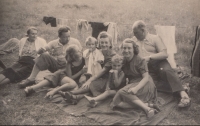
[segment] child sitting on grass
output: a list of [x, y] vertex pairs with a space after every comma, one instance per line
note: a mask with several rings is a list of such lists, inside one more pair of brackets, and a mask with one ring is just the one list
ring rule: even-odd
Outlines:
[[101, 51], [96, 48], [98, 43], [96, 39], [93, 37], [90, 36], [86, 38], [85, 44], [87, 48], [83, 53], [83, 57], [85, 60], [85, 68], [87, 68], [87, 73], [83, 74], [81, 77], [79, 81], [80, 85], [86, 82], [90, 77], [98, 74], [98, 72], [102, 70], [102, 66], [101, 65], [104, 61], [104, 57]]
[[92, 97], [85, 95], [86, 99], [88, 100], [90, 104], [88, 105], [91, 107], [96, 107], [97, 104], [108, 97], [113, 96], [115, 95], [117, 91], [126, 85], [126, 82], [124, 74], [122, 70], [121, 70], [123, 63], [123, 57], [117, 54], [118, 55], [113, 56], [111, 61], [112, 63], [112, 68], [109, 72], [109, 77], [107, 81], [105, 92], [96, 97]]

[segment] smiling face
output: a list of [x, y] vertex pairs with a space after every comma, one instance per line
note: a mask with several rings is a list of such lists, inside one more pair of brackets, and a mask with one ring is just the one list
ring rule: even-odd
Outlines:
[[37, 30], [31, 29], [28, 35], [28, 40], [31, 42], [35, 41], [37, 37]]
[[122, 53], [125, 58], [127, 58], [131, 59], [134, 55], [134, 51], [132, 43], [129, 43], [123, 42], [122, 49]]
[[111, 45], [111, 44], [108, 37], [104, 38], [100, 38], [99, 42], [100, 46], [101, 49], [104, 50], [109, 50]]

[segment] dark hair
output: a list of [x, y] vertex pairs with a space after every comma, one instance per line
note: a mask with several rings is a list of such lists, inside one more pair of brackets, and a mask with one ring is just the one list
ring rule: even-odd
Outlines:
[[59, 38], [62, 34], [62, 33], [70, 31], [70, 28], [68, 26], [64, 26], [64, 27], [59, 28], [58, 33]]
[[112, 36], [108, 33], [104, 31], [103, 31], [99, 33], [98, 38], [98, 48], [100, 48], [100, 39], [103, 38], [108, 38], [111, 46], [109, 47], [112, 48]]
[[35, 27], [29, 27], [27, 31], [27, 35], [25, 36], [29, 35], [31, 30], [36, 30], [37, 31], [39, 30]]
[[66, 49], [66, 53], [65, 58], [67, 61], [68, 62], [73, 62], [74, 60], [74, 54], [78, 51], [80, 50], [78, 46], [74, 44], [69, 45]]
[[121, 48], [123, 48], [123, 44], [126, 43], [131, 43], [134, 51], [134, 55], [138, 55], [139, 54], [139, 50], [138, 46], [134, 41], [134, 40], [130, 38], [126, 38], [123, 42], [122, 41]]

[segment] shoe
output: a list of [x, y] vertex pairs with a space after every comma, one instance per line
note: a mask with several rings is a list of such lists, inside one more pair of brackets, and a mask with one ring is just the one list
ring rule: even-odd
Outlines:
[[184, 98], [181, 98], [180, 103], [179, 101], [178, 107], [182, 108], [189, 107], [191, 104], [191, 99], [186, 97], [182, 97]]
[[29, 86], [33, 85], [35, 82], [36, 81], [32, 81], [28, 79], [27, 79], [25, 80], [24, 80], [20, 83], [18, 85], [19, 88], [21, 89], [26, 87]]
[[87, 106], [93, 108], [97, 106], [98, 104], [99, 103], [94, 100], [91, 100]]
[[161, 111], [160, 107], [156, 104], [150, 104], [149, 102], [148, 106], [155, 109], [159, 112]]
[[32, 94], [36, 92], [30, 87], [26, 87], [28, 88], [24, 89], [26, 97], [30, 96]]
[[158, 111], [152, 108], [150, 108], [146, 114], [148, 119], [149, 118], [150, 118], [154, 116]]

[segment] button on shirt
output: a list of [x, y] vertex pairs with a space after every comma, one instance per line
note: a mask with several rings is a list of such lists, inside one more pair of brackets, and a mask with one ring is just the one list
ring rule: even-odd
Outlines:
[[47, 51], [48, 49], [50, 53], [60, 64], [65, 63], [66, 63], [65, 57], [66, 53], [66, 49], [69, 45], [73, 44], [77, 45], [82, 51], [82, 47], [80, 43], [77, 39], [73, 38], [70, 38], [69, 42], [67, 44], [63, 45], [63, 44], [59, 42], [59, 39], [54, 40], [48, 43], [47, 46]]

